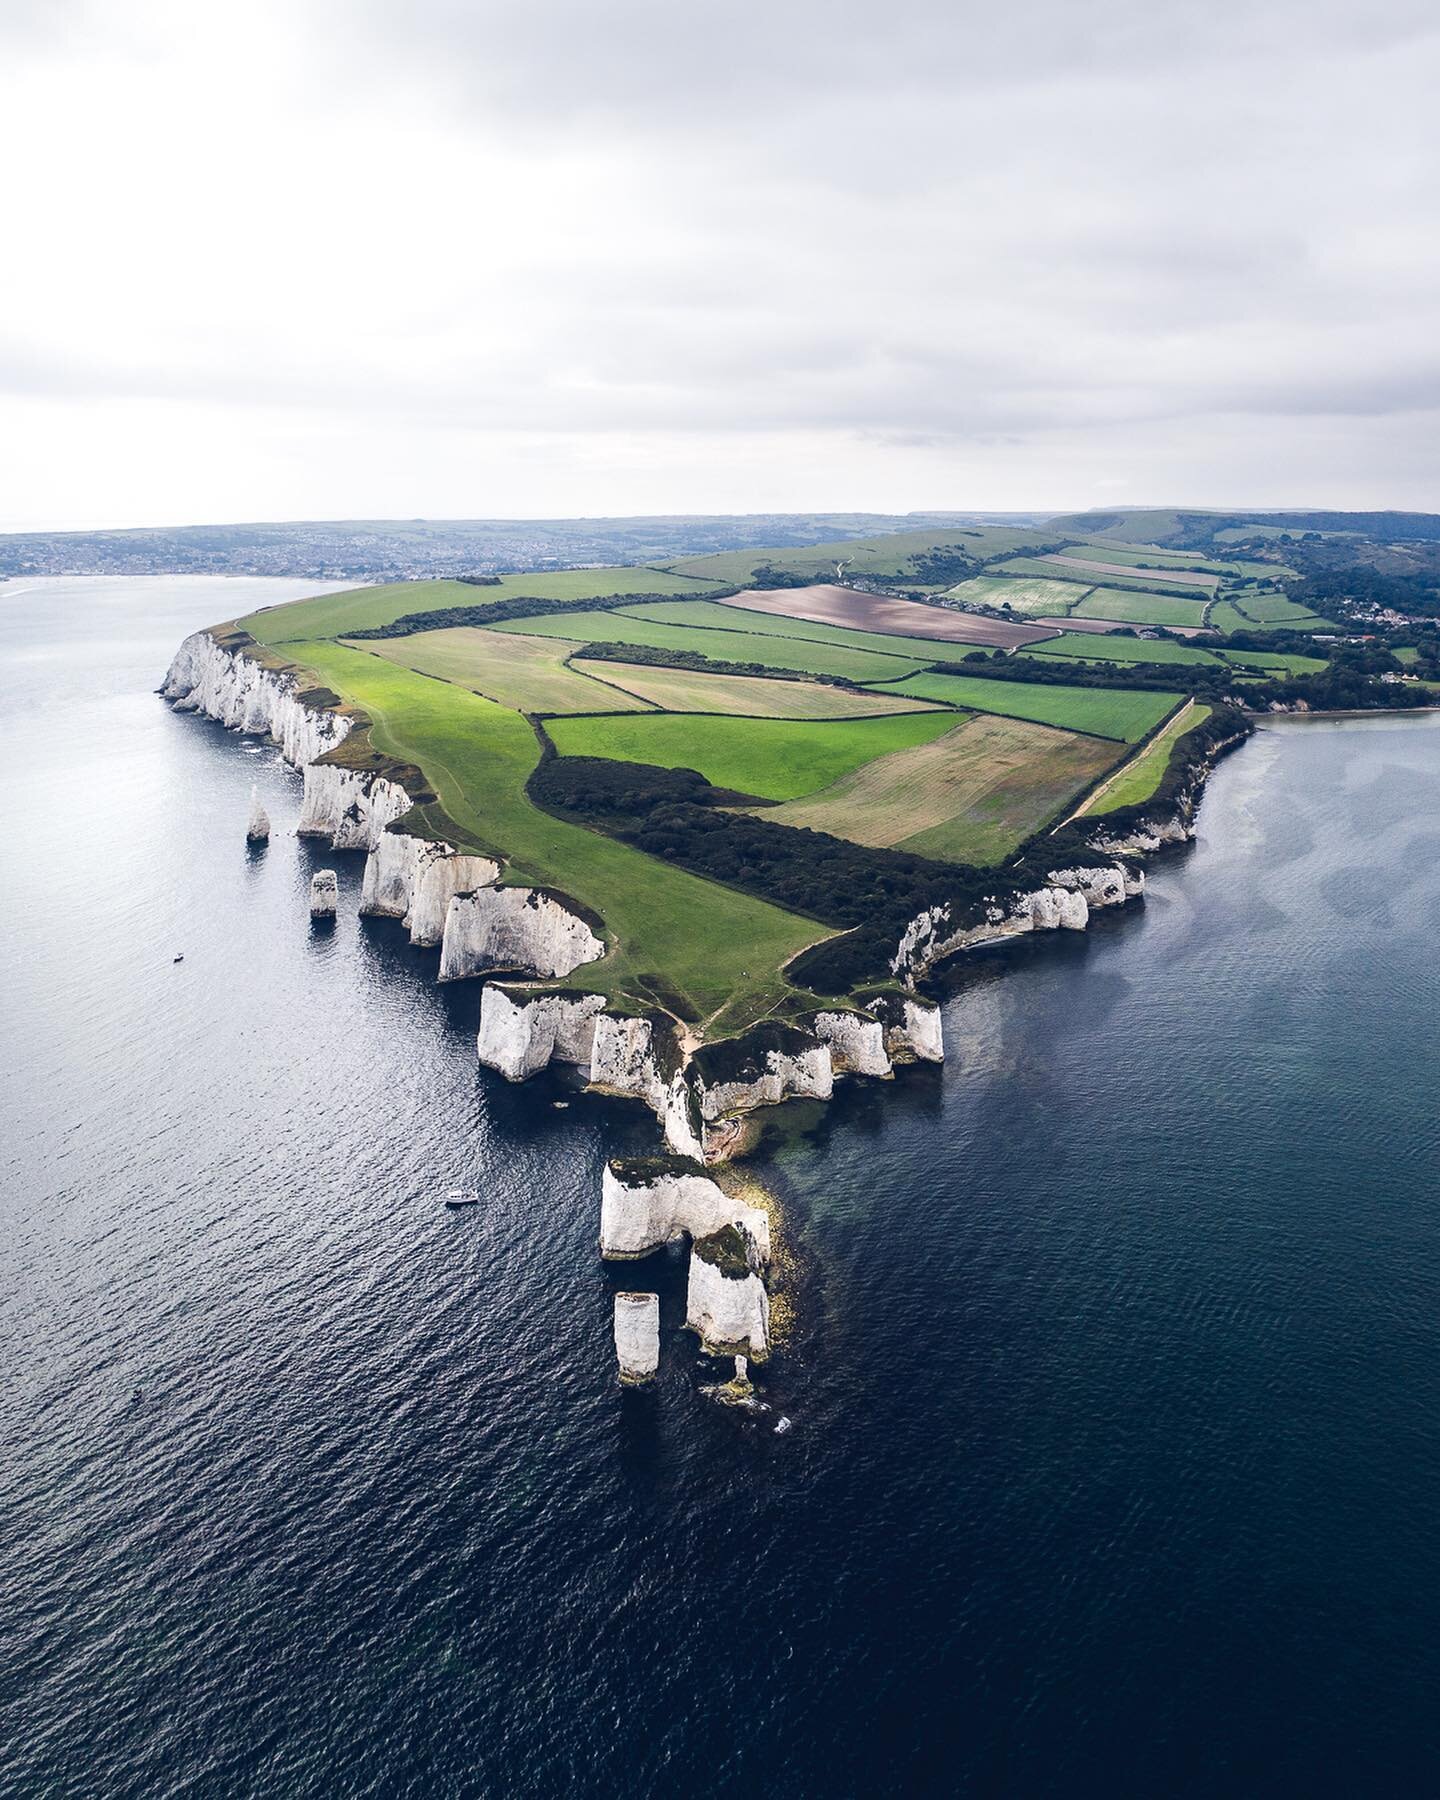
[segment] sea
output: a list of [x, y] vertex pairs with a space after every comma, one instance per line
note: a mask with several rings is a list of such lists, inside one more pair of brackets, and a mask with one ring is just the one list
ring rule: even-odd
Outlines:
[[[31, 1797], [612, 1795], [1414, 1796], [1440, 1784], [1440, 714], [1266, 723], [1212, 778], [1194, 846], [1154, 864], [1144, 905], [966, 962], [945, 988], [947, 1061], [773, 1115], [752, 1171], [779, 1199], [787, 1248], [783, 1344], [757, 1379], [764, 1412], [720, 1408], [683, 1319], [683, 1255], [607, 1269], [595, 1253], [602, 1162], [655, 1144], [651, 1115], [550, 1074], [516, 1088], [476, 1066], [477, 984], [445, 986], [394, 924], [356, 917], [361, 861], [295, 839], [300, 783], [274, 750], [168, 708], [154, 692], [182, 635], [316, 584], [177, 578], [12, 581], [0, 587], [0, 712], [5, 730], [0, 1050], [0, 1795]], [[621, 1391], [611, 1349], [611, 1294], [641, 1277], [662, 1295], [662, 1376], [650, 1391]], [[312, 930], [304, 898], [314, 868], [340, 869], [339, 922]], [[276, 825], [267, 847], [244, 842], [252, 783]]]

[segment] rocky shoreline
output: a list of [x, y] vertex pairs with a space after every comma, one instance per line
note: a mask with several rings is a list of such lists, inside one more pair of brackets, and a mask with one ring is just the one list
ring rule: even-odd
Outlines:
[[[293, 670], [268, 667], [240, 633], [204, 630], [184, 639], [159, 692], [178, 710], [198, 713], [244, 734], [268, 737], [304, 779], [298, 834], [366, 855], [359, 911], [401, 921], [414, 945], [439, 948], [439, 981], [483, 978], [477, 1060], [512, 1081], [525, 1081], [553, 1063], [575, 1067], [594, 1091], [638, 1100], [656, 1114], [664, 1150], [653, 1162], [610, 1164], [601, 1195], [600, 1253], [607, 1261], [640, 1258], [681, 1237], [691, 1241], [687, 1323], [709, 1353], [762, 1361], [770, 1349], [770, 1319], [764, 1272], [771, 1250], [768, 1218], [729, 1196], [710, 1173], [753, 1143], [756, 1112], [794, 1098], [830, 1100], [838, 1079], [889, 1079], [900, 1064], [944, 1060], [940, 1010], [916, 985], [949, 957], [1038, 931], [1085, 929], [1095, 911], [1128, 904], [1144, 895], [1144, 873], [1135, 860], [1194, 837], [1194, 816], [1209, 768], [1249, 730], [1213, 742], [1176, 788], [1112, 831], [1067, 827], [1066, 849], [1035, 884], [994, 894], [977, 907], [932, 906], [909, 921], [890, 955], [887, 981], [788, 1021], [768, 1020], [735, 1038], [700, 1043], [674, 1018], [658, 1009], [636, 1014], [615, 1011], [603, 994], [565, 986], [566, 977], [606, 954], [597, 924], [564, 897], [531, 887], [501, 886], [502, 863], [406, 827], [418, 804], [430, 798], [418, 770], [403, 770], [379, 755], [352, 756], [357, 721], [328, 690], [305, 689]], [[645, 1380], [653, 1295], [623, 1294], [616, 1298], [616, 1342], [622, 1380]]]

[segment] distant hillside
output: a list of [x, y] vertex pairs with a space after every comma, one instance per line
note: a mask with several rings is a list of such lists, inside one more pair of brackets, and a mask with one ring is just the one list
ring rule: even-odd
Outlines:
[[954, 512], [907, 514], [775, 514], [535, 520], [400, 520], [258, 523], [66, 533], [0, 535], [0, 577], [22, 575], [238, 574], [384, 581], [582, 566], [654, 564], [706, 554], [795, 547], [928, 529], [972, 526], [996, 519], [1025, 525], [1041, 515]]
[[1378, 543], [1415, 543], [1440, 541], [1440, 514], [1399, 512], [1301, 511], [1256, 510], [1240, 512], [1134, 508], [1056, 516], [1047, 523], [1054, 528], [1124, 543], [1205, 550], [1310, 533], [1355, 535]]

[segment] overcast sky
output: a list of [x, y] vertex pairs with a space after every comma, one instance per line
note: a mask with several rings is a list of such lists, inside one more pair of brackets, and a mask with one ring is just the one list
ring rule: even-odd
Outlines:
[[1066, 508], [1123, 503], [1440, 507], [1439, 11], [1432, 0], [887, 0], [173, 0], [6, 0], [0, 11], [0, 153], [6, 173], [0, 301], [0, 524], [11, 529], [270, 518], [943, 508]]

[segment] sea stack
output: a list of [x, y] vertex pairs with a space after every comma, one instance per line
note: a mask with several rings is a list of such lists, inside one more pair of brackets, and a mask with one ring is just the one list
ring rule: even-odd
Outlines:
[[268, 841], [271, 829], [269, 817], [259, 797], [258, 787], [252, 785], [249, 819], [246, 836], [249, 843], [262, 843]]
[[627, 1385], [636, 1385], [654, 1378], [659, 1366], [659, 1294], [647, 1292], [619, 1292], [614, 1298], [614, 1333], [621, 1383]]
[[326, 919], [335, 917], [338, 905], [338, 877], [334, 870], [320, 870], [313, 875], [310, 886], [309, 908], [311, 919]]

